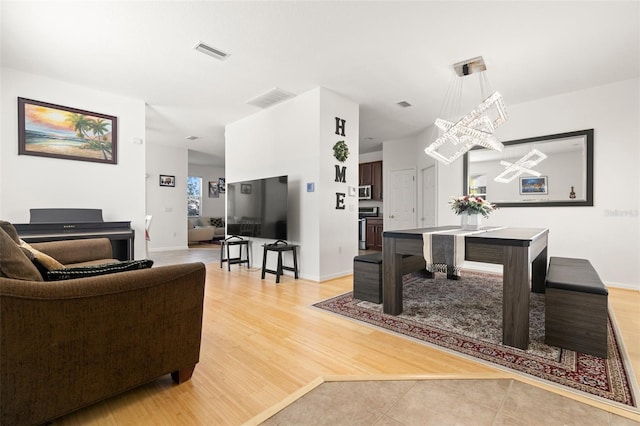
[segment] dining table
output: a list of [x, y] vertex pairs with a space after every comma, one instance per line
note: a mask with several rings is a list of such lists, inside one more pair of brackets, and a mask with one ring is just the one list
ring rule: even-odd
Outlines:
[[[529, 340], [529, 292], [544, 293], [547, 267], [548, 228], [486, 227], [474, 232], [462, 233], [464, 242], [459, 249], [464, 249], [464, 260], [469, 261], [502, 265], [503, 298], [502, 339], [503, 344], [527, 350]], [[383, 231], [383, 262], [382, 266], [383, 310], [385, 314], [397, 315], [403, 312], [403, 274], [421, 271], [422, 275], [431, 278], [435, 275], [424, 268], [409, 272], [403, 266], [403, 260], [408, 256], [425, 256], [423, 238], [427, 234], [460, 234], [460, 227], [452, 226], [441, 226], [425, 228]]]

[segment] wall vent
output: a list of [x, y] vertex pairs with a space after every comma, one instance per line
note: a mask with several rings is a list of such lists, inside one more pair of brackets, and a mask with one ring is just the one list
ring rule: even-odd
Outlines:
[[200, 52], [208, 55], [220, 60], [225, 60], [231, 55], [220, 50], [210, 46], [202, 42], [198, 42], [194, 47], [194, 49]]
[[291, 98], [295, 96], [293, 94], [276, 87], [254, 98], [247, 101], [246, 103], [252, 105], [262, 108], [267, 108], [278, 103]]

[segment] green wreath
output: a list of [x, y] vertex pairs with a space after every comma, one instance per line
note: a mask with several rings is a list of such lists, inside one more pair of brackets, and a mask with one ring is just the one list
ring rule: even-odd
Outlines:
[[347, 144], [343, 141], [339, 141], [333, 146], [334, 156], [338, 161], [343, 162], [347, 159], [349, 154], [349, 150]]

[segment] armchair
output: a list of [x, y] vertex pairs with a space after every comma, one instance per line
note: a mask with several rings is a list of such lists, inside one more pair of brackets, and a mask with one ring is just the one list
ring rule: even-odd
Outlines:
[[[199, 359], [205, 278], [205, 267], [201, 262], [151, 268], [69, 280], [44, 282], [0, 277], [0, 409], [0, 424], [37, 424], [46, 422], [101, 400], [138, 386], [169, 373], [177, 384], [189, 380]], [[103, 261], [95, 258], [111, 255], [100, 240], [74, 240], [54, 243], [38, 243], [31, 246], [67, 264], [90, 264]], [[74, 251], [75, 244], [80, 244], [81, 248]]]

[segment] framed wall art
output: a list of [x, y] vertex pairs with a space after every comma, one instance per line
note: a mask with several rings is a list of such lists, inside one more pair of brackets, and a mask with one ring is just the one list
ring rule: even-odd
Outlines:
[[243, 184], [245, 183], [241, 184], [241, 193], [244, 194], [251, 194], [252, 190], [252, 185], [250, 184]]
[[18, 98], [18, 127], [19, 155], [28, 155], [113, 164], [117, 164], [117, 117], [99, 113], [22, 98]]
[[175, 187], [175, 176], [167, 175], [160, 175], [159, 180], [159, 184], [160, 186], [171, 187]]
[[209, 181], [208, 184], [208, 194], [209, 198], [219, 198], [219, 189], [218, 182], [213, 181]]
[[547, 179], [546, 175], [541, 177], [520, 177], [520, 194], [548, 194]]

